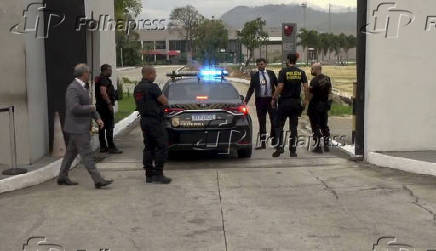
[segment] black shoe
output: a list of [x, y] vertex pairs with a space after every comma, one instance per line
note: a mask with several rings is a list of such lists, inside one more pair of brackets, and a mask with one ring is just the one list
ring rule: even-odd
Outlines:
[[330, 147], [326, 145], [325, 147], [324, 145], [324, 152], [330, 152]]
[[272, 154], [272, 158], [273, 157], [275, 158], [280, 157], [281, 154], [284, 153], [284, 149], [280, 149], [282, 148], [278, 149]]
[[95, 184], [95, 188], [98, 189], [102, 188], [103, 187], [107, 186], [113, 183], [113, 180], [105, 180], [101, 181]]
[[146, 176], [146, 183], [152, 183], [153, 180], [152, 177]]
[[104, 153], [108, 152], [109, 149], [106, 147], [100, 147], [100, 153]]
[[152, 179], [152, 183], [155, 184], [170, 184], [172, 180], [172, 179], [163, 175], [156, 175], [158, 176], [153, 176]]
[[297, 153], [295, 152], [290, 152], [290, 156], [291, 158], [295, 158], [298, 157]]
[[66, 179], [59, 179], [57, 180], [57, 184], [60, 185], [73, 186], [78, 185], [78, 182], [71, 181], [69, 178], [64, 178]]
[[315, 147], [312, 151], [314, 153], [322, 154], [323, 152], [322, 148], [319, 146]]
[[108, 151], [110, 154], [120, 154], [124, 152], [122, 151], [115, 147], [116, 148], [109, 148]]

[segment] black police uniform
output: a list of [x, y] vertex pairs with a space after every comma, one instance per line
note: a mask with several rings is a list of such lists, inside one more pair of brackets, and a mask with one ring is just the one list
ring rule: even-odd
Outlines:
[[312, 98], [309, 104], [308, 110], [308, 114], [310, 121], [312, 129], [314, 141], [315, 141], [316, 147], [320, 146], [321, 137], [324, 137], [324, 146], [328, 149], [330, 137], [330, 130], [328, 126], [328, 112], [331, 107], [331, 101], [329, 101], [329, 95], [331, 94], [332, 88], [331, 82], [329, 77], [321, 74], [312, 79], [310, 86], [310, 91], [312, 94]]
[[101, 76], [96, 79], [95, 93], [96, 101], [96, 108], [99, 113], [104, 124], [104, 128], [99, 130], [99, 134], [100, 148], [103, 149], [109, 148], [110, 149], [116, 149], [113, 138], [114, 120], [114, 115], [113, 111], [110, 111], [108, 105], [101, 95], [100, 88], [102, 86], [106, 87], [107, 93], [110, 100], [112, 106], [114, 106], [117, 98], [116, 91], [114, 87], [110, 78], [105, 76]]
[[[137, 109], [141, 116], [141, 128], [143, 132], [144, 144], [145, 146], [143, 154], [143, 164], [146, 171], [146, 176], [149, 177], [163, 175], [164, 164], [167, 158], [168, 152], [168, 138], [166, 130], [164, 126], [163, 108], [157, 99], [162, 93], [158, 85], [147, 80], [144, 79], [135, 87], [134, 94]], [[153, 161], [155, 162], [153, 167]]]
[[290, 145], [289, 145], [291, 153], [295, 153], [298, 134], [298, 120], [304, 108], [301, 103], [301, 87], [303, 83], [307, 83], [307, 77], [304, 71], [294, 66], [290, 66], [280, 70], [278, 82], [280, 83], [284, 83], [284, 88], [278, 101], [278, 105], [276, 119], [276, 135], [279, 135], [279, 143], [277, 147], [278, 150], [282, 150], [284, 145], [283, 140], [283, 129], [288, 117], [290, 120]]

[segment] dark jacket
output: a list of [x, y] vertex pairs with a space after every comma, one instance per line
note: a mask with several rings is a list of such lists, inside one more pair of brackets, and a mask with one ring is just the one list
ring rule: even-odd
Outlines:
[[[258, 71], [257, 71], [253, 73], [252, 72], [251, 77], [250, 86], [248, 90], [247, 94], [245, 98], [245, 102], [248, 103], [254, 91], [255, 97], [256, 99], [260, 97], [261, 86], [260, 85], [260, 76]], [[268, 75], [270, 79], [272, 91], [271, 93], [274, 94], [276, 88], [278, 84], [278, 80], [274, 72], [275, 71], [267, 70]]]
[[135, 87], [134, 94], [136, 106], [136, 110], [140, 113], [142, 117], [150, 117], [158, 119], [163, 119], [163, 106], [159, 103], [158, 99], [162, 94], [161, 90], [158, 85], [147, 80], [144, 79]]
[[66, 102], [65, 121], [64, 132], [72, 134], [81, 134], [90, 133], [91, 119], [100, 119], [99, 113], [95, 111], [91, 112], [91, 100], [88, 92], [82, 85], [75, 80], [67, 87], [66, 93]]

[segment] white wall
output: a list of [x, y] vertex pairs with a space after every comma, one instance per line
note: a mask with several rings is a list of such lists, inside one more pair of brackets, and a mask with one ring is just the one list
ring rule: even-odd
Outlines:
[[[47, 89], [45, 54], [45, 39], [37, 38], [33, 32], [25, 35], [26, 63], [26, 80], [27, 96], [28, 118], [30, 157], [29, 155], [30, 163], [35, 162], [48, 153], [49, 149], [49, 135]], [[42, 19], [44, 14], [40, 13], [34, 12], [30, 14], [30, 20], [34, 20], [37, 14]], [[44, 25], [39, 25], [39, 31], [41, 35], [44, 31]], [[25, 3], [29, 4], [34, 2], [34, 0], [26, 0]], [[43, 20], [39, 21], [43, 23]]]
[[[44, 39], [37, 38], [35, 32], [31, 32], [24, 34], [13, 34], [8, 31], [13, 25], [18, 24], [23, 25], [18, 29], [23, 31], [24, 25], [23, 9], [24, 11], [30, 3], [35, 3], [35, 1], [27, 0], [22, 1], [10, 0], [0, 2], [0, 39], [2, 60], [0, 62], [0, 67], [3, 71], [0, 93], [0, 106], [9, 105], [16, 105], [15, 120], [17, 159], [19, 164], [32, 164], [48, 153], [48, 126], [46, 77]], [[0, 149], [0, 163], [9, 164], [10, 160], [10, 155], [8, 121], [6, 114], [2, 114], [0, 118], [0, 142], [2, 142]], [[29, 9], [26, 13], [29, 27], [33, 27], [37, 16], [40, 16], [39, 34], [42, 35], [44, 27], [43, 13], [37, 11], [38, 6]]]
[[[98, 30], [92, 32], [94, 37], [94, 67], [93, 65], [94, 72], [94, 76], [98, 76], [100, 73], [100, 66], [103, 64], [108, 64], [112, 65], [115, 70], [116, 66], [116, 52], [115, 35], [115, 31], [109, 30], [104, 30], [102, 31]], [[93, 11], [94, 19], [98, 20], [100, 15], [108, 15], [115, 20], [114, 11], [114, 4], [113, 0], [85, 0], [85, 12], [87, 17], [91, 17], [91, 13]], [[87, 35], [88, 52], [90, 52], [91, 40], [91, 32], [88, 32]], [[116, 86], [116, 72], [114, 69], [113, 74], [114, 74], [112, 78], [115, 86]], [[88, 58], [89, 62], [87, 63], [91, 64], [91, 58]]]
[[[413, 12], [416, 19], [409, 25], [401, 28], [397, 38], [387, 38], [382, 34], [367, 34], [366, 71], [365, 111], [365, 153], [373, 151], [401, 151], [436, 150], [436, 107], [435, 103], [436, 87], [436, 80], [435, 76], [436, 64], [433, 58], [436, 54], [436, 28], [429, 32], [425, 31], [426, 17], [436, 15], [436, 1], [432, 0], [396, 0], [397, 8]], [[373, 22], [372, 11], [383, 1], [377, 0], [368, 0], [368, 22]], [[391, 27], [391, 35], [395, 33], [395, 27]], [[385, 17], [380, 17], [378, 22], [384, 22]], [[405, 25], [406, 17], [404, 17], [401, 25]]]
[[[8, 0], [4, 0], [0, 2], [0, 42], [1, 46], [0, 53], [1, 54], [0, 67], [2, 71], [2, 75], [0, 83], [0, 106], [7, 106], [14, 105], [16, 108], [15, 115], [17, 143], [17, 148], [18, 152], [17, 157], [19, 163], [28, 163], [30, 154], [28, 125], [29, 125], [27, 105], [26, 76], [25, 47], [25, 41], [24, 36], [12, 34], [8, 31], [12, 26], [21, 22], [23, 10], [25, 6], [24, 1]], [[0, 119], [0, 163], [5, 164], [9, 164], [10, 160], [9, 135], [8, 118], [6, 114], [1, 114]]]

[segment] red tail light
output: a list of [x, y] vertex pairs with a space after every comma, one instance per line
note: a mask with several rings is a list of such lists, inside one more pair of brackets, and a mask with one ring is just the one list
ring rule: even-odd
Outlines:
[[234, 112], [239, 112], [245, 114], [243, 115], [247, 115], [249, 114], [249, 110], [248, 106], [244, 105], [240, 105], [242, 106], [230, 107], [226, 108], [226, 110]]
[[180, 108], [165, 108], [164, 111], [167, 115], [168, 114], [176, 112], [184, 111], [184, 109]]

